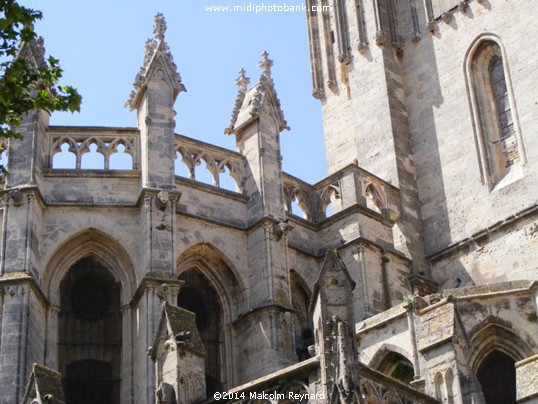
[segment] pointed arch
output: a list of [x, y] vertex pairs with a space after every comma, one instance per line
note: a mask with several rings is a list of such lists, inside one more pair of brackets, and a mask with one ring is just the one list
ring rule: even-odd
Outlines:
[[387, 199], [385, 191], [383, 187], [370, 182], [366, 185], [364, 193], [370, 198], [373, 203], [375, 207], [380, 213], [384, 213], [387, 208]]
[[137, 281], [133, 262], [125, 249], [117, 240], [105, 233], [92, 227], [82, 230], [70, 237], [56, 248], [45, 268], [42, 280], [42, 289], [48, 297], [50, 302], [56, 305], [60, 304], [59, 284], [73, 265], [85, 257], [92, 257], [104, 266], [122, 286], [121, 291], [121, 305], [128, 304], [137, 286]]
[[337, 200], [341, 200], [340, 185], [339, 187], [338, 181], [327, 186], [321, 190], [320, 195], [321, 207], [320, 205], [321, 213], [322, 218], [328, 217], [337, 212], [341, 210], [341, 206], [334, 206], [333, 203]]
[[478, 156], [482, 182], [488, 185], [490, 190], [504, 178], [514, 165], [520, 165], [525, 163], [526, 159], [516, 105], [515, 101], [506, 51], [499, 37], [489, 33], [485, 33], [474, 39], [465, 56], [464, 66], [472, 123]]
[[[63, 281], [70, 279], [69, 275], [74, 274], [84, 262], [89, 260], [95, 262], [92, 280], [104, 281], [115, 295], [116, 302], [111, 308], [116, 314], [114, 322], [117, 326], [116, 330], [118, 339], [114, 341], [116, 348], [113, 355], [117, 358], [113, 361], [115, 379], [122, 380], [113, 388], [122, 390], [121, 396], [132, 387], [133, 380], [131, 372], [124, 371], [133, 367], [132, 358], [128, 353], [133, 350], [132, 341], [128, 334], [123, 335], [123, 330], [131, 328], [131, 318], [129, 310], [122, 310], [127, 308], [137, 286], [137, 281], [133, 262], [124, 247], [110, 235], [96, 228], [90, 227], [68, 236], [52, 253], [41, 278], [41, 288], [51, 303], [60, 310], [48, 310], [47, 322], [51, 325], [47, 327], [45, 341], [46, 361], [50, 367], [65, 366], [70, 363], [70, 353], [62, 350], [65, 345], [62, 335], [71, 335], [76, 334], [64, 328], [71, 321], [63, 319], [69, 312], [61, 310], [69, 306], [69, 297], [72, 293]], [[91, 331], [82, 335], [102, 335], [99, 328], [90, 324]], [[80, 349], [93, 348], [86, 344], [86, 346], [81, 345]], [[93, 359], [104, 359], [94, 355]], [[60, 334], [63, 326], [65, 333]]]
[[443, 376], [441, 372], [437, 372], [435, 375], [434, 380], [435, 398], [437, 398], [437, 400], [442, 401], [443, 399], [444, 394], [443, 389], [444, 381]]
[[473, 328], [469, 334], [471, 349], [469, 360], [470, 367], [477, 380], [488, 403], [501, 403], [516, 402], [516, 376], [515, 363], [535, 353], [526, 341], [533, 341], [532, 337], [523, 331], [514, 328], [509, 324], [498, 318], [491, 316], [480, 324]]
[[412, 355], [404, 349], [399, 346], [393, 344], [387, 343], [383, 343], [381, 346], [372, 357], [370, 361], [368, 362], [368, 366], [372, 367], [377, 369], [387, 354], [394, 353], [399, 354], [410, 362], [412, 362]]
[[454, 374], [453, 370], [450, 367], [445, 374], [445, 380], [447, 395], [447, 400], [448, 404], [454, 404], [458, 400], [459, 396], [459, 391], [460, 391], [458, 379]]
[[476, 373], [483, 360], [493, 351], [498, 351], [503, 353], [511, 358], [516, 362], [531, 356], [535, 353], [526, 341], [531, 339], [529, 335], [521, 336], [515, 331], [495, 322], [495, 319], [488, 319], [475, 328], [470, 334], [470, 341], [472, 349], [470, 354], [469, 361], [471, 368]]
[[292, 306], [295, 310], [294, 321], [293, 320], [294, 332], [295, 351], [299, 362], [310, 357], [308, 347], [314, 343], [314, 337], [311, 317], [308, 312], [311, 295], [311, 290], [301, 276], [292, 268], [290, 271], [290, 285]]
[[178, 276], [190, 269], [195, 269], [207, 279], [209, 283], [217, 292], [223, 306], [223, 313], [225, 322], [230, 323], [236, 319], [238, 314], [238, 308], [244, 300], [243, 292], [245, 288], [240, 276], [230, 260], [217, 248], [211, 244], [207, 243], [200, 243], [190, 247], [186, 250], [178, 257], [176, 267]]
[[222, 391], [233, 384], [234, 370], [232, 341], [234, 337], [233, 328], [229, 326], [237, 317], [241, 306], [244, 301], [244, 286], [239, 275], [231, 263], [222, 252], [212, 245], [207, 243], [200, 243], [189, 248], [180, 255], [177, 261], [177, 276], [186, 282], [178, 297], [178, 305], [194, 312], [197, 316], [197, 324], [200, 329], [201, 336], [208, 354], [205, 361], [206, 387], [206, 393], [210, 396], [217, 391]]
[[413, 361], [412, 356], [401, 347], [390, 344], [384, 343], [380, 349], [375, 354], [368, 365], [379, 371], [404, 383], [408, 383], [412, 381], [414, 376], [415, 370], [413, 366]]

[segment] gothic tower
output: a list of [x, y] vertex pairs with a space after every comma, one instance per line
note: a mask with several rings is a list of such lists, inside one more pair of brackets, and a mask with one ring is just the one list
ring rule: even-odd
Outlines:
[[[477, 0], [338, 1], [312, 0], [308, 2], [308, 27], [314, 97], [320, 100], [323, 114], [326, 148], [330, 174], [349, 164], [356, 164], [400, 188], [402, 214], [394, 232], [395, 242], [414, 259], [415, 269], [429, 273], [430, 266], [437, 281], [448, 287], [530, 277], [535, 280], [536, 254], [532, 246], [533, 208], [537, 200], [535, 158], [535, 137], [527, 135], [536, 131], [536, 121], [530, 118], [536, 101], [532, 94], [536, 63], [534, 58], [520, 58], [531, 49], [522, 47], [521, 38], [526, 35], [534, 11], [528, 4]], [[514, 215], [523, 220], [519, 225], [527, 229], [513, 240], [521, 254], [513, 255], [511, 242], [503, 236], [512, 233], [508, 225]], [[491, 228], [501, 232], [504, 242], [495, 244], [496, 253], [486, 251], [476, 254], [476, 244], [490, 243]], [[507, 258], [516, 271], [507, 272], [492, 267], [495, 262]], [[513, 191], [514, 187], [530, 189], [530, 196]], [[534, 41], [529, 47], [536, 49]]]

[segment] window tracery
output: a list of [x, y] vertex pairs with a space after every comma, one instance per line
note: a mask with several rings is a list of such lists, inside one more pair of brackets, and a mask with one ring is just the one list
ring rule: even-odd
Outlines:
[[517, 119], [517, 114], [511, 88], [509, 73], [504, 52], [497, 38], [490, 36], [486, 36], [479, 39], [471, 48], [467, 57], [466, 70], [473, 123], [481, 169], [482, 181], [492, 188], [500, 182], [510, 171], [513, 166], [524, 163], [525, 159], [522, 141]]

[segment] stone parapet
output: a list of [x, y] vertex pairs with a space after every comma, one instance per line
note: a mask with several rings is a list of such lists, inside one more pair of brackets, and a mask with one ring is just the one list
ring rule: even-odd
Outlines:
[[532, 404], [538, 403], [538, 354], [537, 354], [515, 363], [516, 371], [517, 399], [519, 403]]

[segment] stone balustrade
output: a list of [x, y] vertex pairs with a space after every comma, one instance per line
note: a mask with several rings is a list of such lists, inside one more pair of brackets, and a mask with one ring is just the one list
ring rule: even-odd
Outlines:
[[[226, 173], [226, 169], [235, 182], [237, 192], [242, 192], [242, 170], [244, 158], [241, 154], [213, 145], [176, 134], [174, 151], [177, 158], [188, 168], [188, 179], [196, 180], [196, 167], [201, 166], [201, 162], [205, 162], [206, 168], [210, 173], [212, 177], [212, 186], [221, 187], [221, 179], [220, 175]], [[177, 165], [179, 160], [175, 160]]]
[[[123, 169], [138, 169], [140, 165], [139, 146], [139, 129], [125, 128], [72, 127], [49, 127], [47, 131], [50, 137], [50, 145], [48, 157], [49, 168], [71, 168], [76, 169], [88, 168], [109, 170], [115, 168], [111, 166], [111, 157], [117, 153], [124, 153], [130, 156], [132, 160], [131, 167], [120, 167]], [[83, 167], [83, 157], [87, 154], [94, 152], [103, 156], [103, 162], [102, 166]], [[55, 157], [60, 153], [65, 154], [66, 152], [74, 155], [74, 165], [67, 167], [63, 163], [61, 167], [56, 164], [57, 161]], [[92, 150], [92, 145], [96, 146], [95, 150]]]
[[305, 219], [314, 222], [320, 222], [328, 217], [327, 210], [330, 204], [332, 215], [357, 204], [377, 212], [387, 219], [396, 220], [399, 215], [399, 190], [385, 181], [366, 171], [354, 165], [349, 165], [313, 185], [307, 183], [284, 172], [283, 182], [286, 211], [292, 213], [292, 203], [296, 202], [303, 212]]

